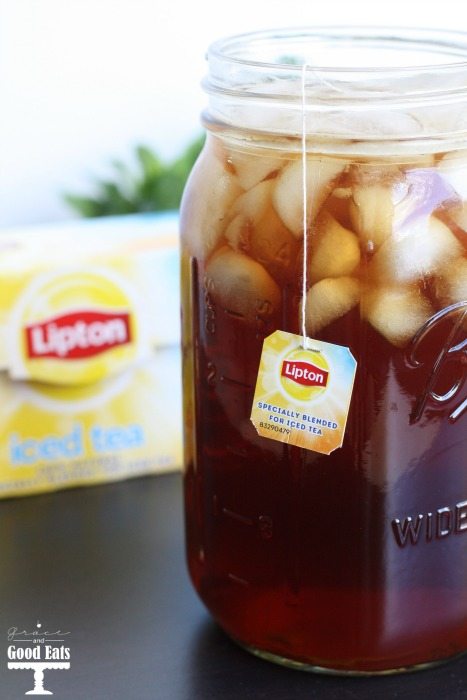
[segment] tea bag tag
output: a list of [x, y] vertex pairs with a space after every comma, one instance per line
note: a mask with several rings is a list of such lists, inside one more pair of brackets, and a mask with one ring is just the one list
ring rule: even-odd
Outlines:
[[308, 278], [308, 198], [314, 194], [307, 191], [306, 73], [309, 66], [304, 62], [301, 73], [302, 123], [302, 150], [303, 252], [301, 316], [301, 335], [278, 330], [265, 338], [258, 373], [251, 415], [251, 421], [261, 436], [328, 455], [336, 449], [342, 446], [356, 371], [356, 362], [349, 348], [309, 338], [306, 331]]
[[328, 455], [336, 449], [342, 446], [352, 393], [357, 363], [348, 347], [307, 338], [307, 346], [304, 350], [302, 336], [278, 330], [264, 340], [251, 414], [251, 420], [257, 432], [261, 436]]

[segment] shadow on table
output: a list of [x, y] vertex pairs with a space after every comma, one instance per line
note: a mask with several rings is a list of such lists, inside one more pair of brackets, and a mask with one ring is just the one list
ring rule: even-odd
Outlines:
[[[226, 636], [214, 622], [206, 621], [200, 625], [192, 640], [188, 663], [186, 693], [184, 699], [203, 698], [207, 700], [291, 700], [302, 698], [309, 700], [384, 700], [388, 699], [421, 700], [463, 700], [467, 698], [466, 665], [465, 658], [431, 670], [392, 676], [369, 678], [342, 678], [302, 672], [281, 667], [254, 657], [239, 647]], [[457, 671], [462, 665], [462, 672]]]

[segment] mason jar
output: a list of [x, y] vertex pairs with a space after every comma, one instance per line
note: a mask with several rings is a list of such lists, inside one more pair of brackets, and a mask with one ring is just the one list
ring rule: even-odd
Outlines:
[[[207, 142], [187, 185], [181, 211], [182, 247], [182, 311], [184, 378], [186, 539], [189, 571], [198, 595], [227, 634], [256, 655], [293, 667], [342, 674], [376, 674], [424, 667], [463, 653], [467, 647], [467, 489], [465, 388], [467, 291], [467, 34], [429, 30], [329, 28], [255, 32], [218, 41], [208, 51], [209, 73], [203, 85], [210, 102], [203, 116]], [[353, 363], [353, 377], [341, 397], [344, 350]], [[282, 338], [296, 340], [296, 353], [285, 362]], [[342, 436], [334, 441], [332, 410], [341, 412]], [[334, 354], [330, 364], [318, 360], [329, 347]], [[296, 411], [278, 405], [288, 396]], [[292, 437], [301, 430], [311, 442]]]

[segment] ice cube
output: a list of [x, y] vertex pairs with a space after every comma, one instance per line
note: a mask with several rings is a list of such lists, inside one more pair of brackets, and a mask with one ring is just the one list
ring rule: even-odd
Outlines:
[[444, 307], [454, 303], [462, 301], [467, 301], [467, 258], [459, 258], [446, 266], [435, 279], [435, 292], [437, 298]]
[[396, 225], [405, 225], [418, 218], [430, 215], [442, 205], [449, 201], [456, 201], [457, 197], [455, 192], [451, 185], [445, 181], [436, 169], [430, 168], [413, 168], [407, 170], [405, 174], [406, 183], [408, 187], [407, 195], [401, 200], [396, 209], [397, 215], [397, 220]]
[[407, 226], [416, 220], [430, 215], [443, 203], [455, 197], [454, 191], [440, 176], [436, 170], [423, 168], [410, 168], [403, 174], [398, 167], [388, 165], [384, 167], [355, 167], [353, 194], [349, 209], [353, 226], [365, 243], [368, 251], [374, 251], [396, 230]]
[[250, 239], [252, 227], [251, 219], [240, 214], [238, 214], [229, 224], [225, 232], [225, 237], [230, 246], [237, 251], [248, 252], [250, 245]]
[[[287, 165], [281, 172], [275, 182], [273, 193], [273, 204], [278, 214], [286, 226], [297, 238], [301, 238], [303, 234], [303, 198], [302, 175], [302, 160], [298, 158]], [[308, 222], [314, 221], [323, 203], [332, 190], [334, 182], [343, 171], [346, 164], [342, 161], [316, 156], [308, 156], [307, 161], [307, 178], [306, 183], [308, 215]]]
[[279, 281], [290, 279], [294, 272], [299, 248], [299, 242], [284, 225], [274, 210], [269, 209], [264, 217], [252, 226], [249, 242], [249, 253], [269, 271], [271, 275]]
[[228, 227], [226, 233], [226, 238], [233, 249], [247, 254], [263, 265], [277, 281], [289, 280], [294, 273], [299, 248], [299, 244], [282, 222], [274, 211], [270, 211], [258, 222], [254, 223], [241, 215], [237, 216]]
[[233, 172], [237, 175], [238, 181], [243, 189], [248, 190], [267, 178], [276, 173], [284, 164], [284, 159], [272, 157], [269, 155], [264, 155], [257, 149], [253, 152], [249, 153], [233, 150], [229, 150], [226, 155], [226, 159]]
[[[424, 132], [424, 126], [416, 115], [396, 109], [391, 110], [387, 108], [383, 109], [352, 110], [342, 111], [333, 120], [332, 125], [339, 129], [337, 133], [351, 137], [364, 139], [368, 144], [374, 143], [379, 153], [384, 154], [393, 152], [394, 147], [388, 150], [386, 142], [390, 139], [398, 140], [408, 136], [412, 137]], [[399, 142], [401, 149], [403, 145]]]
[[403, 347], [415, 334], [433, 313], [430, 303], [421, 293], [417, 287], [376, 287], [367, 289], [362, 293], [361, 306], [362, 316], [367, 319], [371, 325], [393, 345], [397, 347]]
[[246, 255], [232, 250], [227, 246], [222, 246], [211, 258], [206, 268], [205, 282], [206, 288], [214, 301], [227, 313], [251, 323], [275, 313], [280, 308], [281, 296], [279, 287], [263, 266]]
[[247, 192], [241, 195], [234, 203], [229, 214], [234, 216], [225, 233], [225, 237], [233, 249], [244, 252], [257, 260], [278, 280], [283, 280], [290, 277], [293, 272], [298, 252], [299, 242], [285, 226], [272, 207], [270, 199], [272, 185], [272, 181], [266, 181], [260, 183]]
[[434, 161], [433, 154], [426, 153], [420, 154], [420, 144], [418, 140], [412, 137], [426, 134], [426, 125], [420, 120], [419, 115], [401, 111], [397, 108], [393, 110], [386, 109], [349, 110], [343, 109], [330, 114], [325, 112], [321, 116], [321, 126], [314, 126], [314, 133], [318, 131], [334, 135], [342, 138], [342, 143], [339, 147], [341, 153], [354, 154], [363, 157], [375, 158], [398, 164], [415, 163], [429, 167]]
[[373, 183], [368, 185], [363, 184], [354, 186], [349, 208], [350, 217], [353, 227], [364, 243], [367, 250], [373, 251], [377, 248], [391, 235], [395, 222], [395, 207], [407, 192], [407, 186], [404, 187], [403, 183], [393, 183], [389, 184]]
[[453, 209], [449, 212], [452, 219], [464, 232], [467, 232], [467, 200], [458, 208]]
[[227, 171], [217, 157], [206, 150], [195, 166], [192, 177], [196, 177], [196, 187], [187, 188], [182, 204], [181, 213], [181, 230], [191, 253], [198, 258], [204, 258], [210, 255], [220, 242], [227, 223], [227, 213], [234, 200], [241, 194], [242, 190], [235, 176]]
[[338, 278], [328, 278], [320, 280], [309, 289], [306, 298], [306, 323], [307, 333], [312, 337], [322, 329], [332, 322], [341, 317], [358, 304], [360, 293], [360, 284], [357, 279], [346, 276]]
[[440, 160], [438, 164], [438, 169], [443, 177], [452, 187], [462, 200], [467, 200], [467, 150], [445, 154]]
[[369, 267], [369, 275], [374, 279], [390, 284], [408, 283], [424, 277], [433, 274], [450, 260], [460, 255], [462, 251], [461, 245], [449, 228], [435, 217], [423, 217], [400, 229], [384, 242], [376, 253]]
[[380, 185], [373, 185], [368, 187], [362, 186], [354, 188], [353, 196], [349, 206], [349, 211], [352, 224], [355, 230], [364, 242], [367, 249], [371, 250], [379, 246], [391, 233], [394, 213], [394, 207], [390, 188]]
[[260, 220], [265, 214], [267, 209], [272, 207], [271, 200], [273, 185], [273, 180], [267, 180], [256, 185], [246, 192], [242, 193], [234, 202], [229, 213], [230, 218], [239, 214], [250, 219], [254, 222]]
[[317, 232], [312, 236], [308, 270], [311, 282], [316, 282], [327, 277], [341, 277], [351, 275], [359, 265], [360, 259], [360, 250], [357, 235], [340, 225], [335, 218], [327, 212], [323, 212], [317, 222]]
[[350, 188], [337, 188], [331, 192], [331, 194], [326, 201], [326, 210], [330, 211], [336, 220], [345, 228], [352, 229], [352, 223], [350, 219], [349, 205], [351, 200], [352, 189]]

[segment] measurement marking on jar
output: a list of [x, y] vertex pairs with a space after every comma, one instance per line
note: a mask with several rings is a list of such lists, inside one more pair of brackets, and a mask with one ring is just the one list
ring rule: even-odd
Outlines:
[[241, 319], [244, 319], [244, 314], [235, 311], [227, 308], [225, 308], [223, 309], [225, 313], [233, 317]]
[[216, 382], [217, 370], [216, 366], [213, 362], [209, 361], [208, 360], [206, 367], [206, 380], [208, 385], [212, 387], [216, 387]]
[[244, 579], [235, 575], [231, 573], [226, 574], [230, 580], [241, 585], [245, 587], [249, 587], [250, 583]]
[[215, 306], [212, 300], [211, 296], [211, 292], [215, 291], [215, 287], [214, 282], [210, 279], [206, 277], [205, 280], [205, 309], [206, 313], [205, 324], [205, 328], [206, 332], [212, 335], [216, 334], [216, 313]]
[[273, 538], [273, 520], [270, 516], [264, 515], [259, 515], [258, 520], [260, 535], [262, 539], [269, 540]]
[[226, 450], [235, 456], [243, 458], [247, 458], [248, 457], [248, 453], [246, 449], [244, 448], [240, 448], [227, 444], [225, 447]]
[[253, 525], [253, 521], [252, 519], [230, 510], [226, 508], [222, 508], [222, 513], [226, 516], [231, 518], [246, 525], [251, 526]]
[[232, 385], [247, 389], [253, 389], [252, 385], [227, 377], [223, 374], [220, 379], [223, 383]]

